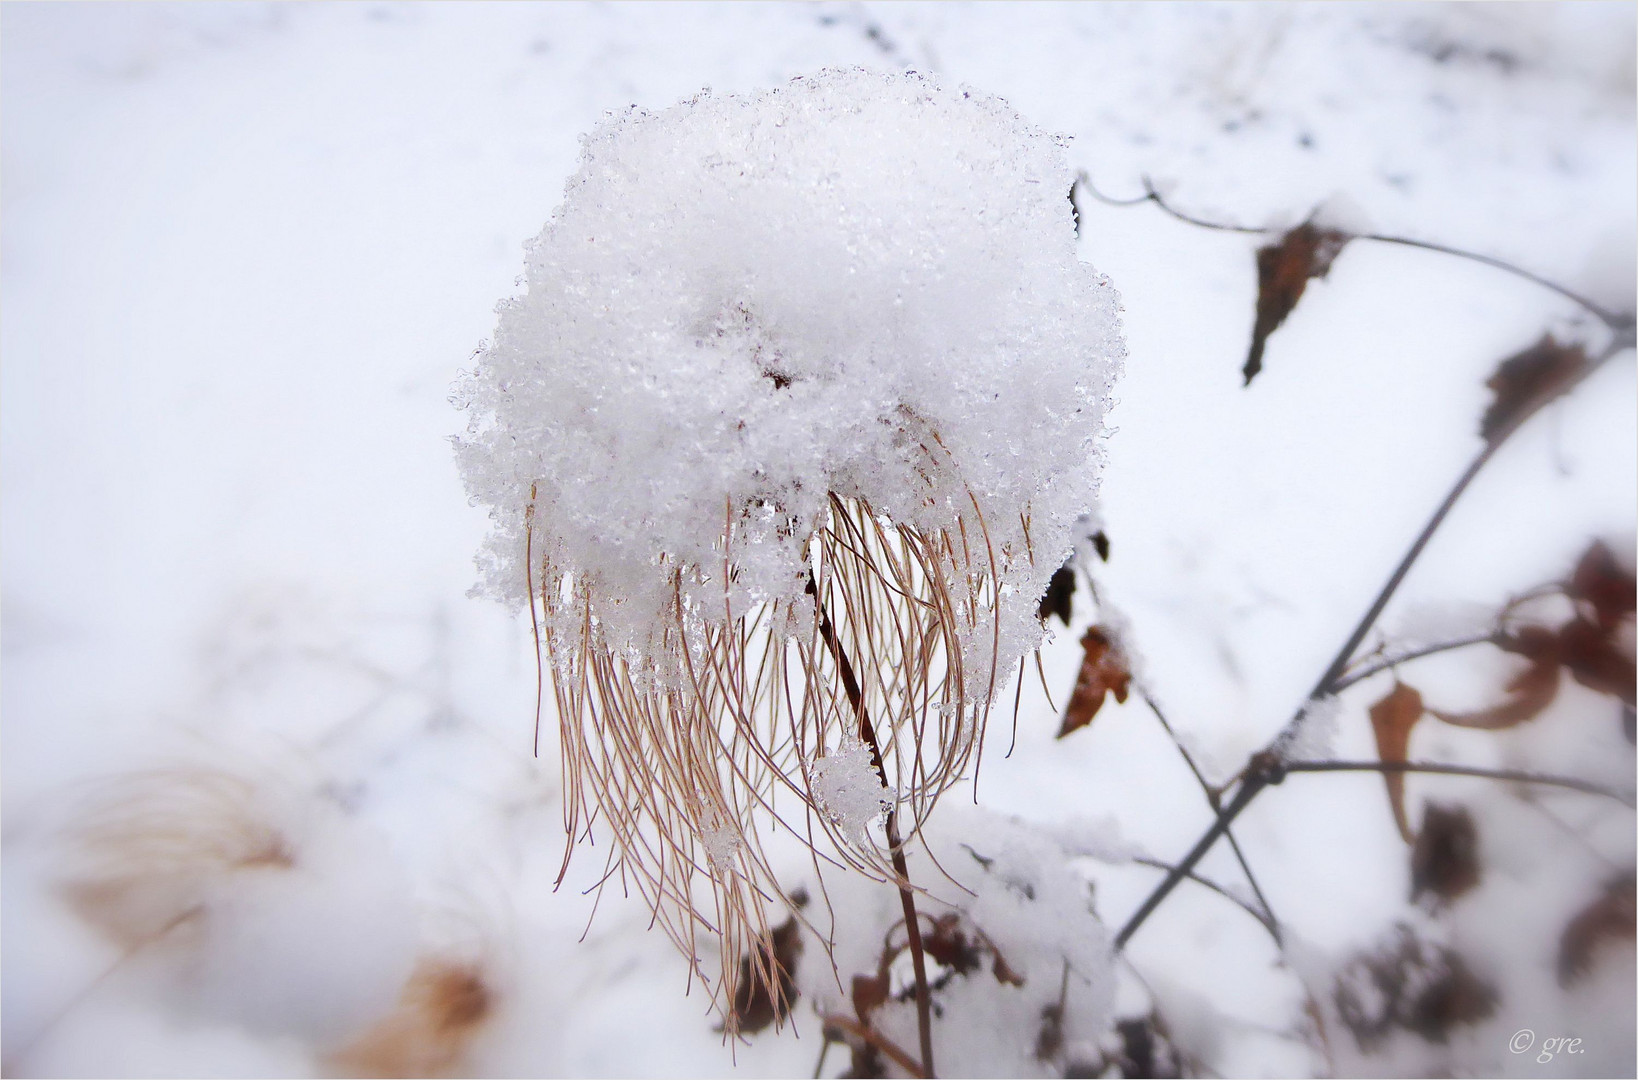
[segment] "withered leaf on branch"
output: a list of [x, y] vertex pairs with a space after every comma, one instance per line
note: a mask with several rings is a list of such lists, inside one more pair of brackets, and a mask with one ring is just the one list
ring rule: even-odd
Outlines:
[[1121, 1076], [1127, 1078], [1181, 1078], [1184, 1074], [1182, 1058], [1170, 1038], [1165, 1025], [1157, 1013], [1151, 1012], [1148, 1016], [1123, 1019], [1117, 1022], [1116, 1028], [1121, 1040], [1121, 1048], [1115, 1064], [1119, 1067]]
[[[1379, 760], [1385, 764], [1407, 762], [1410, 733], [1425, 711], [1422, 696], [1415, 688], [1397, 682], [1389, 694], [1370, 707], [1369, 713], [1376, 741]], [[1383, 775], [1395, 821], [1404, 840], [1409, 844], [1414, 839], [1404, 811], [1404, 777], [1402, 773], [1386, 771]]]
[[875, 975], [854, 975], [851, 982], [851, 997], [855, 1012], [861, 1022], [868, 1023], [870, 1013], [889, 999], [890, 993], [890, 981], [884, 973]]
[[1396, 1029], [1408, 1030], [1431, 1042], [1445, 1043], [1454, 1027], [1479, 1022], [1494, 1013], [1498, 998], [1493, 988], [1477, 977], [1458, 954], [1444, 947], [1423, 943], [1406, 924], [1397, 925], [1393, 940], [1376, 952], [1356, 956], [1338, 975], [1334, 998], [1339, 1014], [1363, 1051], [1370, 1052]]
[[1501, 362], [1486, 384], [1494, 393], [1494, 399], [1481, 420], [1480, 434], [1487, 442], [1494, 441], [1516, 421], [1566, 389], [1587, 368], [1588, 360], [1582, 346], [1561, 344], [1548, 332], [1535, 344]]
[[1064, 1046], [1063, 1025], [1063, 1007], [1057, 1003], [1051, 1003], [1043, 1008], [1035, 1049], [1035, 1059], [1044, 1063], [1049, 1062], [1060, 1054]]
[[1038, 610], [1038, 618], [1044, 623], [1053, 615], [1058, 616], [1065, 626], [1069, 625], [1072, 615], [1072, 597], [1076, 588], [1075, 576], [1070, 565], [1067, 563], [1054, 572], [1046, 592], [1042, 598]]
[[1530, 660], [1530, 665], [1510, 680], [1505, 688], [1506, 698], [1493, 707], [1472, 712], [1460, 713], [1431, 710], [1441, 721], [1458, 726], [1489, 730], [1509, 728], [1538, 716], [1552, 703], [1558, 692], [1560, 677], [1561, 643], [1557, 633], [1544, 627], [1527, 627], [1498, 639], [1500, 648]]
[[1635, 940], [1635, 909], [1638, 905], [1633, 874], [1628, 872], [1610, 881], [1601, 895], [1572, 919], [1566, 928], [1560, 942], [1558, 965], [1558, 978], [1561, 986], [1567, 987], [1590, 972], [1595, 954], [1601, 943], [1608, 940]]
[[962, 916], [956, 912], [949, 912], [934, 918], [932, 931], [923, 935], [923, 944], [926, 954], [954, 973], [965, 976], [981, 968], [986, 952], [992, 957], [991, 972], [999, 983], [1021, 987], [1026, 980], [1009, 966], [995, 945], [980, 930], [969, 933], [962, 928]]
[[1118, 703], [1127, 701], [1131, 680], [1131, 674], [1125, 658], [1108, 632], [1097, 626], [1091, 626], [1081, 640], [1084, 653], [1083, 661], [1057, 737], [1061, 739], [1070, 733], [1089, 724], [1101, 707], [1108, 693], [1113, 693]]
[[1616, 559], [1612, 551], [1601, 541], [1595, 541], [1582, 556], [1565, 590], [1572, 599], [1584, 602], [1592, 608], [1596, 623], [1605, 630], [1615, 629], [1623, 620], [1634, 615], [1638, 591], [1633, 573], [1624, 568]]
[[[731, 1029], [742, 1035], [754, 1034], [787, 1017], [798, 993], [794, 980], [794, 969], [803, 947], [797, 921], [792, 916], [773, 929], [768, 939], [758, 942], [756, 964], [750, 954], [741, 958], [738, 984], [730, 1016]], [[769, 971], [774, 973], [775, 985], [769, 986]]]
[[925, 952], [940, 964], [960, 974], [965, 975], [977, 970], [983, 959], [982, 952], [977, 943], [969, 939], [960, 926], [960, 916], [953, 911], [935, 918], [932, 932], [923, 935], [923, 945]]
[[1616, 697], [1629, 707], [1633, 706], [1638, 672], [1630, 646], [1630, 635], [1623, 644], [1616, 633], [1577, 618], [1561, 628], [1559, 636], [1561, 662], [1576, 680], [1590, 689]]
[[1412, 901], [1429, 892], [1443, 902], [1449, 902], [1468, 892], [1479, 883], [1481, 873], [1477, 829], [1469, 812], [1463, 807], [1446, 808], [1429, 802], [1424, 811], [1422, 827], [1417, 836], [1411, 859]]
[[1101, 561], [1108, 562], [1110, 557], [1110, 542], [1106, 532], [1100, 530], [1091, 535], [1091, 542]]
[[1251, 347], [1243, 371], [1246, 386], [1260, 373], [1266, 340], [1284, 321], [1296, 307], [1310, 279], [1326, 277], [1337, 255], [1353, 236], [1338, 230], [1322, 228], [1308, 221], [1287, 232], [1275, 243], [1260, 248], [1256, 254], [1259, 288]]

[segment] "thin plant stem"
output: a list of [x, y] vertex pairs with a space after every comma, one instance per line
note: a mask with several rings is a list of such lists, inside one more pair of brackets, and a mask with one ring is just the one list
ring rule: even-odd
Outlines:
[[[897, 886], [904, 914], [908, 942], [915, 976], [917, 1018], [921, 1057], [920, 1076], [931, 1077], [935, 1076], [931, 1032], [931, 1003], [922, 938], [901, 837], [897, 825], [896, 807], [887, 811], [885, 825], [893, 868], [899, 880]], [[818, 610], [821, 636], [836, 663], [845, 691], [858, 716], [860, 737], [870, 748], [872, 762], [884, 788], [891, 791], [880, 746], [851, 663], [837, 635], [818, 592], [816, 583], [810, 573], [807, 589], [813, 596]]]
[[[1634, 345], [1633, 327], [1617, 331], [1602, 353], [1554, 393], [1537, 397], [1493, 433], [1459, 477], [1408, 550], [1294, 716], [1264, 750], [1254, 754], [1242, 772], [1237, 793], [1182, 861], [1164, 878], [1117, 935], [1114, 948], [1121, 949], [1160, 904], [1193, 869], [1245, 808], [1271, 783], [1278, 783], [1292, 766], [1285, 762], [1281, 752], [1314, 701], [1334, 692], [1354, 654], [1444, 519], [1475, 477], [1513, 433], [1550, 402], [1570, 393], [1614, 356]], [[1596, 794], [1612, 794], [1604, 789], [1596, 789]]]
[[1337, 679], [1332, 686], [1332, 693], [1339, 693], [1356, 684], [1399, 665], [1429, 656], [1472, 646], [1477, 644], [1496, 643], [1500, 635], [1493, 630], [1480, 635], [1475, 635], [1410, 650], [1395, 656], [1385, 658]]
[[1610, 798], [1629, 806], [1635, 805], [1634, 793], [1618, 791], [1602, 785], [1572, 777], [1535, 773], [1523, 770], [1493, 769], [1442, 763], [1349, 761], [1304, 762], [1285, 763], [1282, 770], [1286, 773], [1315, 773], [1360, 771], [1384, 773], [1417, 773], [1466, 776], [1558, 787]]
[[822, 1037], [822, 1044], [813, 1075], [814, 1080], [820, 1080], [829, 1051], [833, 1041], [829, 1036], [829, 1032], [827, 1030]]
[[825, 1024], [851, 1034], [869, 1043], [885, 1054], [914, 1077], [923, 1078], [930, 1078], [931, 1074], [927, 1072], [907, 1053], [886, 1037], [872, 1028], [844, 1016], [836, 1015], [827, 1015], [821, 1018]]
[[1195, 867], [1229, 826], [1267, 783], [1266, 779], [1248, 774], [1239, 787], [1234, 798], [1218, 815], [1212, 824], [1182, 861], [1171, 867], [1166, 876], [1116, 935], [1113, 948], [1119, 952], [1159, 905], [1181, 881], [1191, 876]]
[[203, 905], [195, 905], [179, 914], [157, 930], [136, 942], [125, 950], [94, 978], [75, 993], [28, 1036], [21, 1048], [10, 1049], [1, 1069], [6, 1075], [18, 1075], [17, 1066], [45, 1040], [61, 1022], [92, 998], [113, 976], [142, 951], [157, 943], [179, 927], [204, 912]]
[[[1519, 277], [1572, 301], [1614, 330], [1634, 326], [1633, 315], [1615, 312], [1568, 288], [1523, 268], [1494, 257], [1433, 242], [1386, 234], [1351, 234], [1351, 239], [1371, 241], [1425, 250], [1473, 261]], [[1171, 217], [1197, 227], [1218, 231], [1262, 235], [1283, 231], [1277, 228], [1250, 226], [1210, 221], [1192, 216], [1172, 206], [1158, 190], [1147, 175], [1142, 177], [1145, 194], [1129, 199], [1118, 199], [1104, 194], [1098, 190], [1083, 170], [1070, 191], [1083, 184], [1099, 202], [1118, 207], [1129, 207], [1151, 202]]]
[[1307, 704], [1336, 691], [1336, 684], [1343, 676], [1354, 654], [1434, 534], [1480, 471], [1512, 435], [1547, 404], [1571, 392], [1613, 356], [1632, 345], [1631, 333], [1616, 335], [1600, 355], [1555, 393], [1542, 396], [1521, 409], [1491, 435], [1461, 474], [1414, 541], [1313, 689], [1304, 705], [1287, 725], [1281, 735], [1286, 737], [1306, 711]]
[[[1212, 811], [1219, 814], [1222, 809], [1220, 792], [1209, 783], [1156, 703], [1146, 689], [1140, 689], [1140, 695], [1170, 738], [1196, 779]], [[1261, 908], [1261, 914], [1254, 912], [1269, 930], [1277, 945], [1283, 945], [1279, 923], [1232, 831], [1225, 829], [1225, 837], [1241, 869]], [[1170, 870], [1169, 865], [1156, 863], [1158, 867]], [[1197, 878], [1203, 884], [1210, 884]]]
[[[1138, 693], [1170, 739], [1196, 780], [1213, 814], [1221, 812], [1221, 791], [1209, 782], [1157, 703], [1145, 687], [1138, 686]], [[1278, 921], [1236, 838], [1230, 830], [1224, 832], [1245, 878], [1267, 918], [1265, 922], [1278, 945], [1283, 945]], [[1094, 603], [1101, 604], [1096, 584], [1088, 570], [1082, 566], [1082, 574]]]
[[[1190, 880], [1214, 892], [1235, 904], [1258, 921], [1270, 934], [1277, 946], [1281, 944], [1279, 932], [1272, 918], [1235, 895], [1218, 883], [1191, 871], [1185, 875]], [[1172, 865], [1159, 860], [1136, 855], [1131, 861], [1135, 864], [1169, 872], [1173, 869]]]

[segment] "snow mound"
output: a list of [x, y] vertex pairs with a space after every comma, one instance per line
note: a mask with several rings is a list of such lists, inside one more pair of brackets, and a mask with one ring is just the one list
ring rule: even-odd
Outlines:
[[[1014, 659], [1040, 640], [1034, 602], [1071, 548], [1071, 526], [1095, 497], [1097, 437], [1123, 353], [1115, 289], [1078, 257], [1061, 142], [1027, 123], [1001, 100], [915, 73], [825, 71], [755, 95], [699, 96], [663, 111], [613, 113], [584, 141], [581, 163], [556, 214], [527, 250], [526, 294], [500, 303], [495, 334], [453, 396], [470, 421], [455, 445], [470, 498], [490, 507], [494, 528], [484, 564], [487, 591], [521, 607], [532, 589], [524, 552], [563, 569], [596, 600], [597, 629], [607, 647], [639, 662], [655, 654], [651, 639], [681, 602], [721, 621], [725, 573], [735, 599], [800, 604], [809, 569], [803, 548], [829, 512], [832, 492], [934, 537], [981, 506], [1004, 608], [997, 656]], [[732, 570], [725, 568], [724, 536], [733, 535]]]

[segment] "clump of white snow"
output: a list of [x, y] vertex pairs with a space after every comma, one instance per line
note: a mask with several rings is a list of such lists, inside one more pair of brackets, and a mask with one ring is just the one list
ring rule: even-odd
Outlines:
[[1341, 699], [1334, 695], [1328, 695], [1309, 701], [1290, 731], [1279, 740], [1279, 752], [1286, 762], [1320, 761], [1329, 759], [1334, 756], [1340, 724]]
[[870, 747], [858, 741], [836, 750], [814, 763], [812, 773], [812, 793], [817, 804], [844, 836], [857, 839], [893, 804], [872, 762]]
[[736, 858], [744, 846], [739, 829], [718, 817], [700, 830], [700, 841], [711, 867], [720, 875], [732, 872]]
[[[1073, 867], [1059, 838], [1029, 823], [963, 803], [942, 808], [920, 835], [944, 877], [918, 849], [908, 853], [912, 876], [928, 882], [928, 893], [916, 899], [925, 934], [941, 936], [944, 947], [932, 975], [933, 1039], [940, 1075], [991, 1076], [1053, 1075], [1056, 1067], [1039, 1056], [1049, 1009], [1058, 1014], [1057, 1033], [1065, 1044], [1097, 1040], [1105, 1035], [1114, 1016], [1115, 962], [1108, 931], [1094, 912], [1089, 881]], [[820, 1014], [854, 1015], [853, 978], [877, 973], [885, 942], [903, 946], [902, 913], [896, 891], [858, 875], [829, 882], [825, 895], [838, 922], [833, 942], [821, 939], [806, 955], [825, 956], [827, 943], [835, 966], [804, 960], [795, 972], [799, 989]], [[906, 971], [889, 999], [870, 1013], [872, 1026], [902, 1047], [917, 1045], [914, 992]], [[1114, 848], [1122, 842], [1102, 823], [1082, 830]]]
[[867, 500], [877, 511], [934, 537], [980, 509], [989, 540], [962, 532], [995, 567], [1002, 618], [998, 653], [1004, 666], [1040, 640], [1034, 604], [1071, 548], [1071, 527], [1095, 496], [1097, 439], [1123, 354], [1115, 289], [1077, 255], [1063, 145], [998, 99], [915, 72], [824, 71], [757, 94], [697, 97], [656, 113], [636, 108], [610, 116], [588, 137], [561, 206], [528, 250], [525, 294], [501, 303], [495, 334], [455, 392], [470, 421], [456, 448], [471, 499], [490, 507], [494, 528], [485, 561], [488, 591], [519, 605], [529, 596], [526, 547], [596, 599], [594, 618], [605, 645], [641, 663], [658, 655], [650, 637], [682, 606], [721, 621], [725, 562], [731, 562], [734, 600], [800, 603], [809, 572], [804, 546], [828, 513], [828, 494]]

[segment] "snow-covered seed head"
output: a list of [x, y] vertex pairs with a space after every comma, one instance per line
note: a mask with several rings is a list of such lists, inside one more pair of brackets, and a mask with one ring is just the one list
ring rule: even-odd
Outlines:
[[[271, 771], [236, 771], [191, 763], [106, 777], [65, 807], [53, 874], [60, 893], [77, 915], [132, 957], [140, 955], [158, 977], [152, 989], [169, 997], [186, 1014], [273, 1035], [305, 1037], [321, 1045], [340, 1040], [388, 1010], [410, 967], [416, 927], [406, 884], [384, 841], [321, 797]], [[346, 965], [336, 963], [339, 948], [345, 949]]]
[[501, 303], [495, 334], [455, 392], [470, 421], [456, 448], [470, 496], [490, 508], [494, 528], [482, 562], [488, 592], [531, 610], [556, 694], [571, 836], [597, 817], [667, 931], [690, 959], [700, 932], [722, 936], [723, 975], [711, 988], [719, 1003], [734, 1000], [735, 960], [768, 925], [758, 896], [779, 896], [758, 835], [776, 816], [802, 837], [817, 823], [846, 863], [892, 878], [887, 854], [861, 825], [868, 814], [851, 770], [821, 764], [831, 753], [856, 754], [865, 717], [880, 741], [890, 803], [912, 837], [941, 792], [970, 765], [992, 700], [1042, 633], [1035, 606], [1095, 494], [1096, 439], [1123, 353], [1115, 291], [1078, 256], [1062, 145], [997, 99], [913, 73], [826, 71], [756, 95], [702, 96], [656, 113], [635, 109], [609, 116], [589, 137], [558, 212], [528, 249], [526, 294]]

